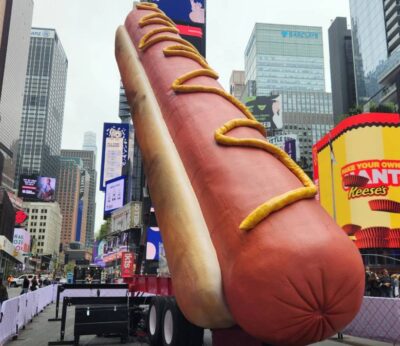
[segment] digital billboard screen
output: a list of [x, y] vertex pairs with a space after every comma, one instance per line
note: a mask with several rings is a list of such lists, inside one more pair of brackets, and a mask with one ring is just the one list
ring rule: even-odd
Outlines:
[[177, 24], [177, 28], [181, 37], [193, 44], [200, 53], [205, 57], [206, 49], [206, 0], [178, 0], [174, 1], [168, 0], [153, 0], [149, 1], [157, 4], [160, 9]]
[[205, 0], [180, 0], [176, 1], [166, 0], [152, 0], [151, 2], [157, 4], [160, 9], [168, 16], [174, 21], [180, 21], [184, 23], [191, 24], [195, 23], [200, 24], [205, 24], [206, 17], [205, 6]]
[[41, 201], [46, 201], [50, 202], [55, 201], [55, 194], [56, 178], [48, 177], [39, 177], [37, 183], [37, 199]]
[[37, 180], [38, 180], [37, 176], [31, 176], [21, 175], [20, 178], [19, 184], [18, 197], [20, 197], [27, 200], [35, 200], [37, 195]]
[[282, 111], [282, 100], [281, 95], [272, 95], [270, 96], [263, 96], [249, 97], [245, 103], [247, 107], [252, 113], [257, 120], [263, 124], [266, 129], [277, 129], [279, 130], [283, 128]]
[[21, 197], [23, 200], [51, 202], [55, 201], [55, 196], [56, 178], [50, 177], [43, 177], [32, 175], [21, 175], [20, 178], [18, 193], [18, 197]]
[[124, 206], [125, 202], [125, 186], [126, 176], [121, 176], [114, 179], [110, 180], [106, 182], [105, 196], [104, 211], [104, 218], [109, 217], [113, 211]]
[[124, 174], [123, 170], [127, 163], [128, 159], [129, 128], [129, 124], [113, 123], [104, 123], [102, 149], [102, 158], [100, 171], [101, 175], [100, 180], [100, 190], [105, 191], [106, 182], [112, 179], [120, 176]]

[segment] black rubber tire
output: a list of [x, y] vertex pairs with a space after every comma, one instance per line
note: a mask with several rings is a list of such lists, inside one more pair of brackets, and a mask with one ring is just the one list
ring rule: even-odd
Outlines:
[[[149, 308], [146, 319], [146, 327], [150, 344], [152, 346], [162, 346], [162, 317], [165, 305], [168, 298], [160, 296], [157, 296], [152, 298], [149, 304]], [[150, 318], [152, 318], [152, 326], [150, 326]], [[155, 316], [150, 316], [151, 313], [156, 315]]]
[[[196, 326], [189, 322], [184, 316], [177, 305], [175, 299], [171, 298], [167, 302], [164, 309], [162, 320], [162, 334], [163, 346], [202, 346], [203, 344], [204, 329]], [[165, 325], [165, 321], [167, 314], [169, 314], [169, 318], [173, 317], [168, 323], [172, 322], [172, 327], [170, 324], [170, 332], [171, 334], [167, 339], [166, 334]]]

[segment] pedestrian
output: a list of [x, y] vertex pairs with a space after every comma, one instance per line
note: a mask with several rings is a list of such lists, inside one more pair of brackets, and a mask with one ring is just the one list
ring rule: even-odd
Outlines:
[[86, 278], [86, 282], [87, 284], [91, 284], [92, 282], [92, 278], [90, 274], [88, 274]]
[[28, 293], [30, 284], [30, 282], [26, 275], [23, 280], [22, 287], [21, 295], [27, 293]]
[[37, 282], [36, 276], [34, 276], [31, 283], [31, 291], [35, 291], [36, 290], [38, 285], [38, 280]]
[[399, 274], [394, 274], [392, 275], [393, 291], [393, 296], [394, 298], [398, 298], [399, 296]]
[[44, 277], [46, 278], [43, 280], [43, 285], [46, 286], [50, 285], [51, 283], [48, 277]]
[[381, 295], [380, 284], [380, 280], [378, 276], [375, 272], [372, 272], [370, 279], [370, 293], [372, 297], [380, 297]]
[[11, 274], [10, 274], [7, 279], [8, 283], [8, 287], [11, 287], [11, 284], [14, 278]]
[[367, 296], [371, 296], [371, 287], [373, 276], [374, 273], [370, 270], [369, 266], [366, 266], [365, 269], [365, 291], [364, 295]]
[[6, 286], [3, 284], [3, 280], [4, 279], [0, 278], [0, 301], [1, 305], [4, 301], [8, 300], [8, 294]]
[[392, 280], [387, 269], [383, 269], [383, 274], [381, 278], [380, 279], [380, 284], [381, 296], [384, 297], [391, 298], [392, 296], [393, 287]]

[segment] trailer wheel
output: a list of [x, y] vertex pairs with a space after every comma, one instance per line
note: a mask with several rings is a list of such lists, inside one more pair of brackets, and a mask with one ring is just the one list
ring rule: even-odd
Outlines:
[[169, 299], [166, 303], [164, 309], [162, 321], [162, 336], [163, 346], [199, 346], [203, 345], [203, 334], [204, 330], [190, 323], [184, 316], [177, 305], [175, 299]]
[[151, 299], [147, 316], [147, 329], [150, 342], [151, 346], [158, 346], [162, 345], [162, 316], [167, 297], [160, 297], [156, 296]]

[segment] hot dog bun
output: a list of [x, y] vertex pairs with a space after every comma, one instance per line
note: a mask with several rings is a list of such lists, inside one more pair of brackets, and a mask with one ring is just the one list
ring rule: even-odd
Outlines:
[[200, 326], [210, 328], [220, 328], [232, 326], [234, 321], [226, 305], [222, 289], [222, 280], [218, 260], [203, 216], [196, 197], [176, 149], [167, 129], [160, 110], [135, 49], [126, 31], [125, 27], [121, 26], [116, 33], [116, 56], [128, 100], [133, 110], [133, 119], [137, 137], [143, 156], [145, 170], [151, 195], [161, 227], [162, 237], [173, 282], [173, 288], [178, 303], [183, 313], [194, 323]]

